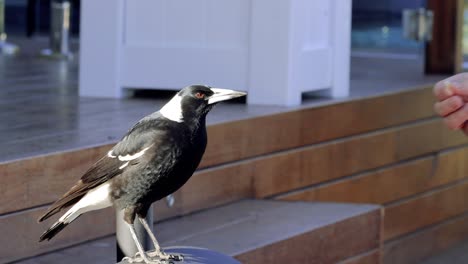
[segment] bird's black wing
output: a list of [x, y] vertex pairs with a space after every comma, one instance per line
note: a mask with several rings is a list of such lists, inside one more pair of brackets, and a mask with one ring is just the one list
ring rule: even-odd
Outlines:
[[107, 154], [95, 163], [92, 167], [88, 169], [77, 183], [66, 193], [50, 207], [44, 215], [39, 218], [39, 222], [44, 220], [57, 213], [61, 210], [74, 204], [78, 201], [90, 190], [122, 173], [126, 170], [137, 164], [143, 159], [144, 155], [148, 150], [157, 148], [158, 141], [157, 138], [159, 133], [157, 129], [158, 125], [158, 118], [148, 116], [137, 123]]

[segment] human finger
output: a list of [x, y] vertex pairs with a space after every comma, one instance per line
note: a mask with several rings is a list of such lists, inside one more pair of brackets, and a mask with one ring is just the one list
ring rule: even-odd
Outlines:
[[447, 126], [452, 129], [458, 129], [462, 128], [464, 124], [468, 119], [468, 104], [466, 104], [458, 110], [452, 113], [444, 118], [444, 121]]
[[462, 98], [460, 96], [454, 95], [442, 101], [434, 103], [434, 111], [439, 115], [443, 117], [447, 116], [448, 115], [462, 107], [464, 103]]

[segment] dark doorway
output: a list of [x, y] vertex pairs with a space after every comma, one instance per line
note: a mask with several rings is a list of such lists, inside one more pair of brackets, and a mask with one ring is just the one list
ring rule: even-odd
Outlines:
[[[20, 36], [18, 37], [26, 36], [30, 37], [34, 35], [48, 35], [50, 26], [50, 13], [51, 0], [9, 0], [5, 2], [5, 23], [6, 31], [9, 36]], [[71, 31], [72, 35], [77, 36], [79, 35], [80, 0], [71, 0]]]

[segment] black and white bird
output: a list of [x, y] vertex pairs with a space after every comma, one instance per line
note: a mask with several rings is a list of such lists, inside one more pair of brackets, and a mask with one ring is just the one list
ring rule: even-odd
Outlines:
[[[82, 214], [91, 211], [113, 206], [118, 210], [123, 210], [124, 220], [129, 228], [140, 255], [146, 263], [159, 263], [158, 260], [171, 258], [162, 251], [145, 218], [151, 204], [173, 193], [186, 183], [200, 163], [207, 144], [206, 121], [206, 116], [216, 103], [245, 95], [246, 93], [232, 90], [215, 88], [202, 85], [192, 85], [181, 90], [165, 105], [158, 111], [145, 117], [135, 124], [117, 144], [103, 157], [94, 164], [69, 191], [56, 201], [38, 221], [42, 221], [66, 208], [71, 207], [40, 237], [40, 241], [49, 240]], [[135, 234], [134, 221], [137, 217], [150, 236], [155, 246], [155, 255], [146, 255]]]

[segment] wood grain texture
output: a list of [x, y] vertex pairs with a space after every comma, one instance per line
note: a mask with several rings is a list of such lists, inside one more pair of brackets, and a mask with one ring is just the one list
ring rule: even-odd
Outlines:
[[[271, 264], [282, 263], [334, 263], [360, 254], [367, 251], [378, 248], [380, 239], [379, 235], [380, 231], [380, 211], [378, 210], [370, 213], [342, 221], [330, 226], [325, 227], [279, 242], [259, 248], [243, 254], [237, 255], [236, 258], [243, 263], [267, 263]], [[353, 240], [353, 244], [348, 242]], [[306, 245], [307, 249], [303, 249]]]
[[[367, 169], [375, 168], [395, 161], [394, 156], [395, 153], [394, 134], [385, 132], [316, 146], [306, 147], [308, 148], [283, 153], [255, 161], [254, 164], [255, 172], [254, 181], [256, 197], [264, 197], [288, 191], [309, 185], [333, 179]], [[385, 148], [385, 152], [380, 150]]]
[[410, 264], [417, 263], [426, 258], [437, 254], [450, 247], [455, 245], [460, 242], [465, 240], [468, 236], [468, 214], [466, 214], [453, 218], [428, 228], [419, 230], [416, 232], [385, 244], [383, 254], [383, 264], [392, 264], [396, 263], [401, 264]]
[[216, 168], [198, 171], [178, 192], [180, 197], [177, 201], [177, 205], [180, 209], [180, 214], [187, 214], [196, 211], [217, 206], [244, 199], [253, 197], [252, 183], [252, 167], [247, 163], [240, 163], [240, 164], [224, 166], [220, 168]]
[[48, 156], [44, 156], [0, 164], [0, 191], [1, 195], [0, 204], [0, 215], [8, 212], [20, 210], [37, 206], [52, 202], [57, 199], [66, 192], [95, 161], [108, 151], [108, 146], [88, 149], [56, 154]]
[[446, 130], [439, 119], [433, 119], [427, 121], [389, 129], [380, 130], [376, 132], [311, 146], [281, 153], [254, 160], [254, 188], [256, 197], [266, 197], [300, 188], [367, 170], [373, 169], [407, 159], [436, 152], [446, 148], [468, 143], [467, 137], [459, 138], [459, 133], [453, 132], [449, 133], [441, 131]]
[[38, 239], [40, 235], [48, 226], [49, 222], [38, 224], [35, 220], [44, 212], [45, 208], [39, 208], [26, 211], [20, 214], [16, 214], [0, 217], [0, 231], [2, 235], [0, 243], [0, 263], [3, 263], [53, 250], [54, 249], [62, 248], [92, 239], [110, 234], [115, 231], [115, 215], [112, 210], [102, 210], [89, 213], [82, 216], [79, 220], [68, 226], [66, 232], [62, 232], [49, 242], [38, 243]]
[[411, 199], [396, 203], [385, 207], [384, 239], [389, 240], [397, 237], [437, 223], [465, 213], [468, 209], [468, 181], [465, 180], [459, 184], [438, 190], [426, 193]]
[[377, 249], [351, 258], [343, 261], [338, 262], [338, 264], [377, 264], [381, 263], [381, 249]]
[[[9, 245], [0, 249], [0, 263], [7, 261], [50, 251], [57, 248], [72, 245], [87, 240], [92, 239], [111, 234], [116, 230], [113, 225], [115, 217], [112, 209], [108, 209], [86, 214], [70, 225], [71, 229], [61, 233], [50, 243], [37, 243], [39, 235], [51, 222], [36, 224], [36, 218], [45, 211], [46, 207], [39, 208], [7, 214], [0, 216], [0, 232], [4, 233], [0, 238], [0, 245]], [[174, 208], [168, 208], [164, 200], [158, 201], [154, 207], [155, 220], [159, 221], [213, 207], [251, 197], [252, 195], [249, 167], [240, 166], [225, 166], [220, 169], [210, 169], [197, 172], [182, 189], [175, 193], [176, 202]], [[15, 241], [10, 243], [12, 237], [16, 237]], [[14, 236], [13, 232], [18, 232]], [[91, 229], [88, 225], [92, 225]]]
[[[101, 147], [51, 156], [18, 161], [0, 165], [3, 184], [0, 184], [1, 201], [0, 206], [0, 215], [6, 213], [42, 205], [56, 200], [78, 180], [81, 174], [109, 149], [108, 147]], [[245, 163], [223, 166], [211, 169], [198, 170], [185, 186], [176, 194], [177, 202], [176, 207], [184, 212], [191, 212], [196, 208], [200, 209], [210, 205], [212, 206], [252, 196], [251, 183], [252, 171]]]
[[316, 143], [379, 129], [434, 116], [432, 105], [434, 101], [431, 90], [426, 88], [370, 98], [362, 99], [319, 107], [305, 108], [278, 114], [211, 126], [208, 129], [209, 140], [207, 150], [200, 167], [210, 166], [278, 151]]
[[447, 129], [440, 119], [436, 119], [431, 122], [420, 122], [401, 130], [397, 132], [398, 146], [397, 159], [402, 160], [421, 155], [421, 153], [429, 153], [438, 151], [444, 148], [452, 147], [468, 143], [467, 137], [461, 132]]
[[339, 180], [330, 183], [312, 187], [307, 189], [277, 197], [282, 200], [323, 201], [361, 203], [386, 204], [406, 197], [427, 191], [442, 185], [447, 184], [468, 177], [468, 166], [465, 165], [468, 158], [468, 147], [461, 148], [442, 152], [436, 155], [431, 155], [418, 159], [392, 165], [383, 169], [379, 169]]
[[[1, 145], [5, 154], [1, 160], [9, 160], [13, 157], [21, 157], [56, 151], [60, 153], [24, 160], [0, 164], [0, 229], [5, 235], [1, 238], [0, 245], [8, 244], [0, 254], [0, 263], [13, 255], [20, 256], [45, 252], [59, 245], [69, 245], [107, 233], [112, 228], [113, 213], [101, 212], [84, 216], [70, 227], [76, 230], [61, 238], [60, 242], [42, 246], [32, 244], [45, 226], [39, 226], [34, 222], [37, 216], [46, 207], [34, 208], [53, 201], [71, 186], [91, 164], [112, 146], [102, 144], [115, 141], [136, 120], [156, 108], [164, 100], [99, 100], [77, 97], [77, 64], [48, 66], [48, 62], [16, 57], [15, 61], [23, 64], [18, 67], [10, 67], [13, 61], [7, 58], [0, 58], [0, 65], [7, 70], [0, 72], [0, 119], [9, 125], [0, 128], [1, 137], [14, 140], [4, 140]], [[405, 150], [406, 146], [387, 142], [397, 140], [393, 133], [388, 140], [378, 132], [361, 142], [358, 137], [335, 140], [384, 128], [433, 117], [431, 88], [424, 88], [318, 107], [303, 106], [285, 109], [284, 113], [265, 116], [254, 114], [255, 118], [209, 126], [210, 141], [206, 155], [201, 167], [211, 169], [199, 171], [185, 187], [176, 194], [177, 203], [174, 208], [168, 209], [160, 202], [155, 208], [158, 220], [252, 196], [255, 192], [254, 178], [263, 172], [255, 169], [256, 161], [298, 151], [292, 148], [316, 148], [328, 155], [324, 160], [332, 167], [342, 166], [332, 162], [335, 155], [341, 156], [338, 152], [347, 152], [340, 158], [345, 168], [324, 168], [321, 158], [306, 152], [303, 161], [313, 160], [320, 170], [330, 170], [336, 178], [365, 169], [408, 157], [464, 143], [462, 137], [456, 138], [445, 130], [425, 140], [434, 140], [440, 136], [440, 146], [415, 142], [418, 151]], [[298, 184], [291, 184], [292, 188], [308, 184], [310, 175], [297, 175]], [[408, 140], [419, 140], [413, 133], [424, 133], [425, 129], [400, 136]], [[308, 172], [315, 171], [309, 164], [299, 163], [301, 170]], [[396, 149], [391, 160], [386, 154], [387, 148]], [[70, 72], [65, 83], [58, 72]], [[62, 151], [96, 145], [82, 151]], [[371, 143], [382, 144], [379, 153]], [[22, 108], [18, 111], [17, 105], [30, 105], [30, 109]], [[333, 140], [325, 144], [303, 147], [303, 146]], [[319, 176], [318, 181], [329, 180], [326, 176]], [[85, 225], [89, 232], [80, 234]], [[241, 110], [248, 115], [252, 108]], [[274, 193], [278, 190], [266, 190], [265, 193]], [[285, 160], [282, 166], [291, 166]], [[359, 143], [342, 143], [349, 140]], [[437, 132], [430, 128], [427, 133]], [[329, 143], [329, 149], [324, 148]]]
[[[287, 191], [304, 186], [336, 178], [398, 161], [398, 153], [407, 149], [395, 150], [395, 136], [399, 134], [407, 135], [400, 140], [406, 141], [409, 136], [415, 134], [412, 141], [418, 144], [418, 138], [424, 141], [430, 140], [437, 141], [437, 139], [416, 137], [424, 130], [429, 135], [437, 135], [437, 130], [445, 129], [435, 120], [428, 123], [413, 125], [396, 130], [392, 129], [381, 132], [309, 147], [266, 157], [262, 159], [249, 160], [222, 168], [219, 174], [223, 174], [232, 169], [234, 174], [238, 172], [242, 174], [249, 168], [247, 178], [253, 177], [254, 187], [244, 187], [249, 184], [251, 180], [246, 180], [243, 189], [253, 188], [258, 198], [273, 194]], [[4, 213], [49, 203], [56, 199], [79, 178], [81, 174], [96, 160], [107, 151], [108, 147], [97, 148], [19, 161], [0, 165], [3, 179], [8, 179], [0, 188], [3, 192], [2, 199], [16, 201], [15, 203], [1, 203], [0, 212]], [[449, 146], [463, 141], [458, 142], [440, 141], [436, 147], [432, 146], [418, 148], [419, 152], [410, 149], [411, 155], [420, 155], [443, 148], [445, 143]], [[408, 154], [399, 155], [406, 158]], [[210, 173], [216, 173], [215, 169]], [[191, 200], [196, 200], [193, 196]]]
[[[430, 116], [432, 112], [422, 106], [432, 100], [429, 89], [419, 89], [375, 98], [365, 99], [316, 108], [301, 109], [280, 114], [209, 126], [209, 144], [201, 168], [261, 155], [307, 144], [357, 133], [368, 130]], [[95, 147], [4, 163], [0, 163], [0, 172], [2, 176], [0, 187], [6, 194], [1, 198], [6, 201], [15, 200], [17, 203], [0, 203], [0, 214], [11, 212], [50, 203], [60, 196], [80, 177], [83, 172], [112, 146], [112, 144]], [[345, 120], [352, 120], [363, 119], [362, 127], [356, 126], [349, 126], [340, 122], [330, 122], [329, 117], [334, 118], [331, 113], [337, 112], [348, 115]], [[347, 151], [345, 155], [354, 155], [353, 143], [341, 145], [334, 150], [317, 146], [318, 151], [322, 151], [328, 155], [336, 155], [332, 152]], [[402, 108], [408, 113], [400, 115], [396, 118], [386, 118], [392, 116], [391, 112]], [[312, 166], [318, 166], [323, 162], [319, 160], [311, 166], [303, 164], [305, 171], [313, 170]], [[365, 163], [367, 159], [364, 155], [364, 148], [361, 152], [361, 161], [350, 160], [359, 166], [358, 162]], [[376, 137], [375, 144], [380, 144], [384, 139]], [[398, 100], [402, 100], [397, 107], [392, 107]], [[447, 136], [447, 141], [452, 140], [452, 136]], [[369, 111], [377, 107], [379, 111]], [[62, 140], [59, 135], [55, 141]], [[337, 127], [328, 127], [334, 123]], [[459, 142], [449, 142], [454, 145]]]
[[312, 187], [306, 189], [280, 196], [276, 199], [293, 201], [297, 200], [306, 201], [323, 201], [361, 203], [368, 203], [381, 204], [395, 200], [410, 195], [414, 192], [425, 190], [428, 186], [418, 184], [428, 180], [431, 174], [433, 158], [429, 157], [396, 165], [383, 169], [378, 169], [351, 177], [325, 184]]
[[[164, 246], [174, 245], [191, 241], [188, 245], [200, 246], [217, 249], [217, 251], [224, 252], [219, 247], [223, 248], [231, 253], [240, 252], [245, 252], [260, 248], [266, 243], [277, 241], [288, 244], [289, 237], [300, 237], [305, 233], [316, 237], [312, 240], [316, 240], [317, 236], [325, 235], [344, 243], [346, 239], [365, 229], [368, 234], [359, 239], [357, 243], [347, 246], [345, 250], [333, 254], [337, 255], [344, 254], [348, 257], [372, 250], [381, 234], [376, 230], [380, 228], [380, 208], [373, 206], [366, 206], [337, 204], [333, 205], [325, 204], [318, 205], [312, 204], [282, 203], [271, 201], [253, 201], [254, 205], [250, 207], [251, 201], [244, 201], [190, 215], [184, 218], [177, 218], [157, 224], [156, 228], [158, 237]], [[0, 231], [2, 232], [0, 254], [0, 263], [3, 263], [47, 252], [89, 240], [112, 234], [115, 230], [115, 214], [112, 209], [108, 209], [87, 213], [71, 224], [49, 242], [37, 243], [38, 239], [41, 233], [49, 226], [52, 221], [38, 224], [35, 220], [46, 208], [35, 208], [20, 214], [14, 214], [0, 217]], [[264, 224], [270, 226], [262, 231], [267, 236], [258, 236], [248, 237], [260, 227], [253, 228], [257, 223], [259, 216]], [[255, 241], [250, 244], [234, 243], [220, 234], [227, 231], [233, 239], [239, 232], [244, 235], [236, 237], [237, 241]], [[284, 231], [279, 231], [278, 236], [268, 230], [276, 228], [275, 221], [281, 226]], [[292, 214], [298, 211], [298, 207], [304, 211], [298, 212], [293, 225], [289, 226], [291, 222], [285, 220], [296, 217]], [[316, 219], [315, 214], [329, 210], [323, 217]], [[323, 247], [331, 246], [329, 242], [317, 241]], [[344, 231], [354, 225], [358, 230]], [[303, 222], [299, 219], [307, 219], [306, 228]], [[312, 209], [313, 215], [305, 209]], [[322, 231], [322, 226], [326, 227], [326, 232]], [[271, 218], [270, 214], [279, 216]], [[244, 249], [239, 251], [234, 250], [239, 248]]]
[[[157, 109], [169, 99], [170, 93], [159, 92], [151, 98], [137, 98], [111, 99], [78, 97], [78, 61], [56, 61], [39, 59], [34, 55], [23, 52], [17, 56], [0, 58], [0, 114], [1, 124], [9, 124], [0, 128], [0, 146], [3, 151], [0, 160], [5, 161], [93, 146], [113, 143], [122, 136], [128, 128], [143, 116]], [[321, 98], [304, 96], [303, 105], [294, 107], [260, 106], [236, 104], [220, 104], [208, 117], [208, 123], [212, 124], [275, 114], [303, 109], [322, 108], [310, 117], [316, 120], [327, 120], [325, 105], [341, 104], [348, 105], [349, 101], [356, 100], [371, 111], [358, 112], [354, 116], [345, 110], [351, 109], [357, 111], [361, 108], [336, 108], [347, 113], [337, 116], [347, 118], [333, 121], [336, 125], [326, 127], [337, 128], [333, 133], [340, 135], [341, 131], [359, 133], [360, 127], [350, 126], [347, 120], [363, 121], [370, 120], [366, 127], [371, 130], [380, 124], [391, 126], [393, 122], [407, 122], [432, 115], [431, 102], [430, 88], [425, 89], [425, 96], [417, 96], [423, 86], [426, 87], [444, 77], [414, 74], [420, 66], [418, 61], [352, 57], [350, 97], [341, 99]], [[382, 104], [366, 103], [378, 97], [393, 97], [394, 103]], [[366, 118], [378, 111], [386, 112], [381, 118]], [[317, 127], [313, 120], [304, 118], [313, 129]], [[22, 42], [22, 48], [32, 45], [29, 39]], [[319, 133], [327, 137], [328, 131], [324, 130]], [[411, 105], [404, 103], [406, 98], [410, 98]], [[309, 134], [314, 141], [316, 136]], [[37, 49], [36, 40], [33, 45]], [[416, 96], [407, 96], [411, 93]]]
[[[0, 216], [0, 231], [2, 235], [0, 238], [0, 263], [4, 263], [56, 250], [78, 244], [87, 241], [114, 234], [115, 232], [115, 211], [111, 208], [90, 212], [83, 215], [76, 221], [69, 225], [64, 231], [59, 233], [53, 240], [39, 243], [39, 236], [54, 222], [52, 220], [41, 223], [36, 222], [37, 218], [44, 213], [47, 207], [41, 207], [16, 213]], [[158, 201], [155, 207], [155, 217], [159, 221], [164, 220], [170, 217], [181, 215], [181, 211], [177, 206], [174, 208], [168, 208], [163, 201]]]
[[392, 126], [434, 116], [433, 110], [430, 109], [434, 101], [431, 89], [419, 89], [407, 92], [381, 96], [345, 103], [314, 109], [305, 109], [301, 113], [302, 144], [309, 144], [361, 133]]

